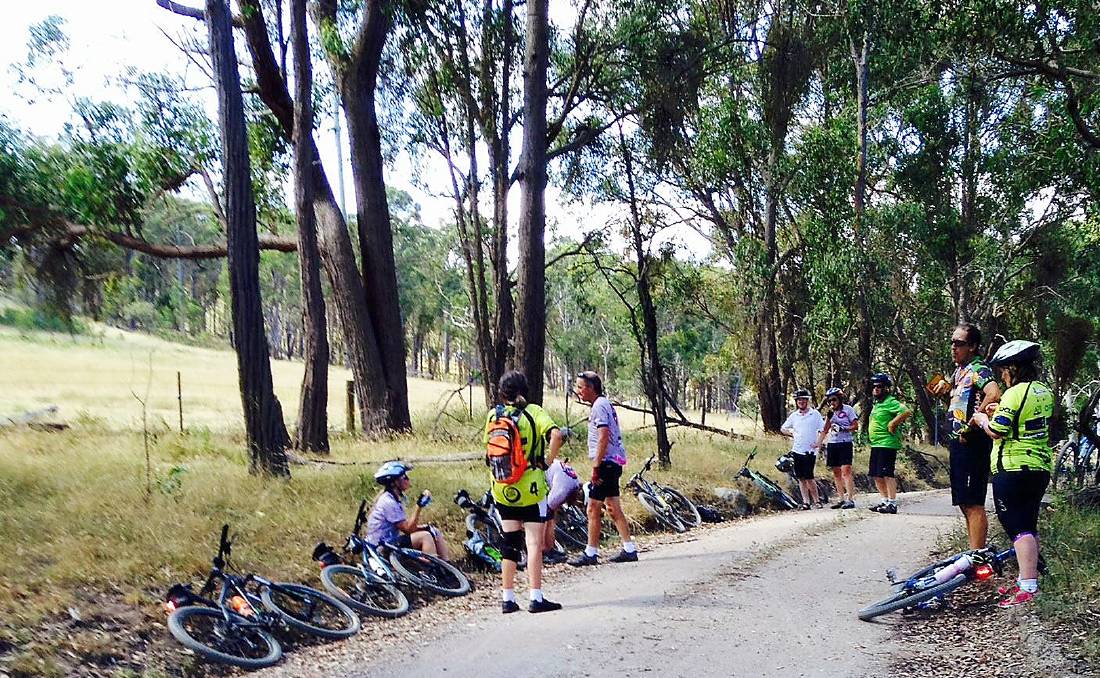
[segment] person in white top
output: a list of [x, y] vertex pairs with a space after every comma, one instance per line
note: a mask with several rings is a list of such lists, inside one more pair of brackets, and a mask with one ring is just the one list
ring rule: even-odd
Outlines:
[[803, 500], [802, 509], [807, 510], [811, 508], [811, 501], [819, 508], [823, 507], [814, 478], [814, 467], [819, 446], [819, 433], [824, 429], [824, 419], [819, 411], [810, 407], [810, 392], [805, 389], [798, 389], [794, 395], [796, 406], [781, 427], [780, 433], [792, 438], [792, 447], [795, 475], [799, 482]]

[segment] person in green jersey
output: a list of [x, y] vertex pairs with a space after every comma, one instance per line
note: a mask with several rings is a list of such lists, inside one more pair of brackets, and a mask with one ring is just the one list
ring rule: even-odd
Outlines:
[[528, 382], [524, 374], [516, 370], [503, 374], [497, 387], [501, 407], [490, 410], [486, 418], [484, 443], [489, 442], [489, 430], [500, 414], [513, 418], [527, 456], [528, 466], [518, 482], [507, 484], [493, 480], [491, 492], [502, 522], [504, 545], [502, 549], [502, 612], [508, 614], [519, 610], [514, 591], [514, 581], [521, 550], [526, 546], [530, 604], [528, 610], [533, 613], [561, 610], [561, 604], [546, 600], [541, 589], [542, 577], [543, 524], [548, 518], [547, 496], [548, 490], [544, 469], [558, 456], [562, 441], [560, 430], [548, 413], [536, 404], [527, 403]]
[[877, 373], [871, 379], [873, 406], [870, 414], [868, 428], [868, 438], [871, 448], [870, 462], [868, 475], [873, 478], [881, 497], [880, 503], [869, 508], [873, 512], [893, 514], [897, 513], [896, 493], [897, 489], [895, 471], [897, 452], [902, 446], [900, 430], [901, 424], [912, 415], [911, 410], [897, 400], [891, 393], [893, 382], [889, 374]]
[[992, 418], [984, 411], [975, 412], [971, 420], [972, 424], [984, 430], [995, 442], [990, 462], [993, 478], [994, 503], [1000, 523], [1013, 542], [1019, 566], [1019, 578], [1015, 585], [999, 590], [1007, 596], [999, 603], [999, 607], [1010, 607], [1031, 601], [1038, 593], [1039, 538], [1037, 525], [1041, 502], [1050, 479], [1051, 453], [1049, 442], [1049, 424], [1055, 406], [1052, 391], [1038, 380], [1040, 345], [1034, 342], [1015, 340], [1000, 346], [989, 364], [999, 371], [1007, 388]]

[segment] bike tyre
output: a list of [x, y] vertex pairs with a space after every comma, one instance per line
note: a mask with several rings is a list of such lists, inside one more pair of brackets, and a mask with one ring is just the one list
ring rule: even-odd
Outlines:
[[910, 607], [933, 598], [947, 594], [963, 585], [969, 579], [965, 573], [959, 573], [950, 580], [919, 591], [901, 591], [881, 601], [877, 602], [862, 609], [857, 613], [860, 620], [868, 621], [878, 616]]
[[679, 519], [670, 509], [661, 505], [658, 499], [644, 492], [639, 492], [636, 496], [645, 509], [653, 515], [659, 524], [678, 533], [686, 532], [688, 528]]
[[[409, 600], [399, 588], [388, 583], [369, 578], [359, 567], [340, 564], [326, 566], [321, 572], [322, 583], [329, 592], [357, 612], [385, 618], [397, 618], [407, 613], [410, 607]], [[391, 601], [392, 605], [376, 604], [377, 597], [373, 595], [364, 600], [353, 595], [337, 582], [336, 576], [349, 576], [355, 578], [357, 588], [365, 588], [374, 593], [381, 593]]]
[[1054, 466], [1054, 471], [1052, 475], [1052, 487], [1055, 489], [1063, 489], [1067, 486], [1063, 482], [1068, 481], [1072, 483], [1077, 474], [1076, 467], [1079, 451], [1077, 443], [1070, 441], [1061, 447], [1056, 458]]
[[195, 638], [186, 628], [186, 620], [196, 617], [209, 617], [219, 622], [223, 620], [222, 611], [213, 608], [194, 606], [186, 606], [177, 609], [169, 615], [167, 625], [172, 636], [184, 646], [206, 659], [247, 669], [258, 669], [272, 666], [279, 662], [283, 653], [281, 644], [268, 631], [257, 628], [249, 628], [248, 632], [252, 633], [266, 645], [266, 653], [263, 657], [251, 658], [227, 653], [214, 648]]
[[654, 487], [665, 496], [665, 500], [681, 522], [690, 529], [701, 525], [702, 520], [697, 508], [692, 501], [678, 491], [668, 486], [654, 483]]
[[[327, 639], [337, 640], [349, 638], [359, 632], [361, 625], [358, 615], [346, 604], [332, 595], [304, 585], [278, 582], [269, 587], [263, 587], [260, 593], [264, 606], [274, 613], [278, 614], [287, 625], [297, 630]], [[297, 597], [307, 597], [323, 606], [327, 606], [339, 625], [335, 628], [321, 626], [299, 616], [278, 603], [275, 597], [282, 594], [290, 594]]]
[[[440, 594], [453, 597], [465, 595], [470, 592], [470, 583], [467, 577], [457, 568], [446, 561], [433, 555], [413, 550], [395, 549], [389, 553], [389, 561], [401, 576], [415, 585]], [[414, 571], [413, 559], [418, 560], [435, 570], [446, 574], [455, 581], [454, 586], [448, 586], [428, 579]]]
[[578, 550], [587, 547], [587, 518], [582, 516], [584, 523], [580, 522], [575, 507], [564, 506], [559, 509], [555, 524], [555, 536], [568, 550]]

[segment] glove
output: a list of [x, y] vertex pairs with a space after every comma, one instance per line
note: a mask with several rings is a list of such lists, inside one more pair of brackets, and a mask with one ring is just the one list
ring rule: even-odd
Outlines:
[[598, 467], [593, 467], [591, 477], [591, 485], [596, 486], [601, 483], [601, 479], [599, 475], [599, 471]]
[[571, 428], [567, 427], [560, 427], [559, 431], [563, 441], [567, 441], [571, 439], [575, 434]]
[[419, 497], [416, 502], [419, 507], [423, 508], [430, 504], [432, 499], [431, 494], [429, 490], [424, 490]]

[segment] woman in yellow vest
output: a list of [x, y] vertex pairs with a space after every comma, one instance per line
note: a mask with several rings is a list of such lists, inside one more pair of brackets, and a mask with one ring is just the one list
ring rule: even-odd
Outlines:
[[504, 545], [502, 549], [502, 613], [507, 614], [520, 610], [514, 594], [514, 580], [521, 551], [526, 543], [530, 601], [528, 609], [533, 613], [560, 610], [561, 605], [544, 598], [541, 588], [542, 566], [543, 524], [548, 518], [547, 496], [548, 492], [545, 475], [546, 466], [557, 457], [562, 441], [560, 430], [549, 414], [538, 405], [527, 403], [528, 382], [524, 374], [516, 370], [503, 374], [498, 385], [498, 397], [501, 404], [489, 412], [486, 419], [484, 442], [488, 444], [495, 433], [501, 430], [498, 423], [505, 417], [513, 422], [506, 427], [519, 434], [527, 467], [515, 482], [503, 482], [492, 476], [492, 495], [502, 522]]
[[1002, 588], [1007, 597], [999, 603], [999, 607], [1010, 607], [1031, 601], [1038, 592], [1038, 570], [1039, 548], [1037, 524], [1041, 501], [1050, 480], [1051, 454], [1049, 443], [1049, 421], [1053, 414], [1054, 399], [1050, 389], [1038, 381], [1040, 346], [1034, 342], [1015, 340], [1002, 345], [989, 363], [992, 368], [998, 369], [1007, 388], [992, 418], [980, 411], [974, 414], [971, 422], [985, 430], [994, 441], [991, 464], [994, 501], [998, 517], [1005, 531], [1013, 541], [1019, 566], [1019, 577], [1016, 585]]

